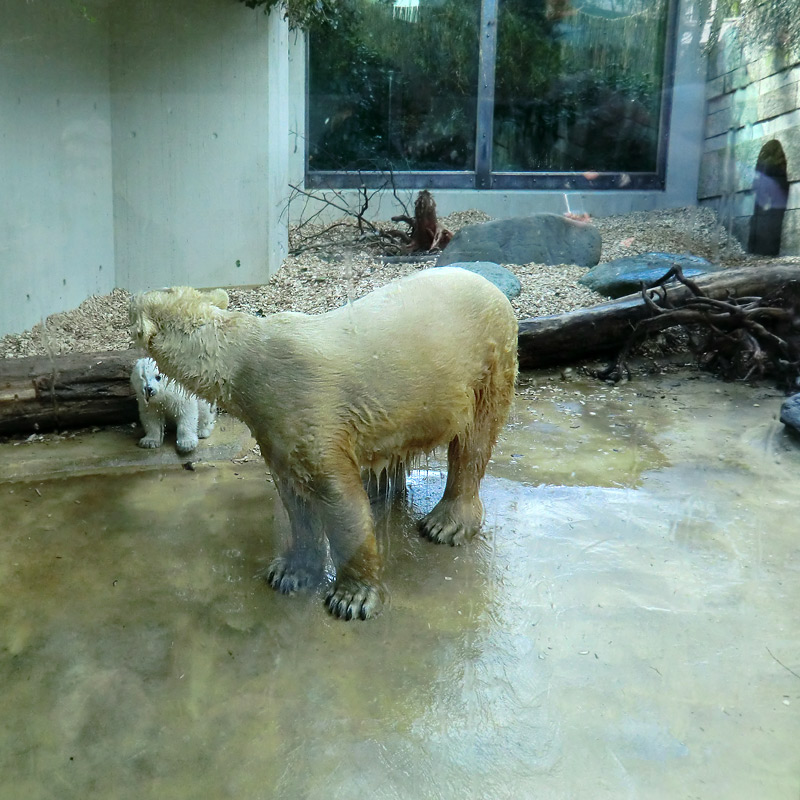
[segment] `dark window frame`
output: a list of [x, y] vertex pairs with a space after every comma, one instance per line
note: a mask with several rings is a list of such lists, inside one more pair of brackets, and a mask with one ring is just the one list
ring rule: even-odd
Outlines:
[[[659, 138], [655, 172], [634, 172], [608, 171], [597, 173], [589, 180], [583, 172], [496, 172], [492, 170], [493, 131], [498, 0], [481, 0], [479, 67], [479, 81], [477, 99], [475, 170], [463, 171], [392, 171], [390, 186], [399, 189], [513, 190], [564, 191], [594, 192], [599, 191], [664, 191], [666, 187], [667, 157], [675, 73], [679, 0], [667, 0], [667, 18], [659, 120]], [[305, 139], [305, 187], [313, 189], [377, 189], [387, 186], [387, 173], [383, 171], [357, 170], [350, 171], [309, 170], [309, 139]], [[306, 109], [305, 130], [309, 130], [309, 48], [307, 39], [305, 82]]]

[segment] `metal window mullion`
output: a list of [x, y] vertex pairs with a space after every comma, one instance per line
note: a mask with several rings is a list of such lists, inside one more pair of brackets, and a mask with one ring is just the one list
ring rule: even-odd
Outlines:
[[666, 187], [667, 158], [669, 146], [669, 138], [672, 113], [672, 104], [675, 81], [676, 64], [678, 49], [677, 33], [678, 27], [678, 12], [679, 0], [667, 0], [667, 20], [664, 39], [664, 56], [662, 64], [662, 74], [661, 97], [659, 116], [659, 133], [656, 171], [662, 182], [662, 188]]
[[497, 47], [497, 12], [498, 0], [482, 0], [479, 43], [479, 64], [477, 98], [475, 185], [479, 189], [491, 189], [492, 183], [493, 122], [495, 91], [495, 67]]

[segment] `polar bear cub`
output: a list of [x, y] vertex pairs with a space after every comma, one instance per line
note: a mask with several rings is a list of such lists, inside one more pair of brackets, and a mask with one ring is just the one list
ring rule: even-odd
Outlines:
[[161, 373], [154, 359], [145, 357], [137, 360], [131, 374], [131, 382], [136, 394], [140, 420], [146, 435], [140, 439], [139, 446], [145, 448], [159, 448], [163, 442], [165, 424], [169, 422], [177, 427], [177, 451], [184, 452], [195, 450], [199, 438], [209, 438], [216, 420], [216, 408], [185, 389], [177, 382], [167, 377]]

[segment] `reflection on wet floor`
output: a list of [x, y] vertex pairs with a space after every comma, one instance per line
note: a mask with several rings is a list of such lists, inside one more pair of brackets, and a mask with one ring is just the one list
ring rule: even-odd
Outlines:
[[[464, 548], [437, 547], [416, 536], [413, 521], [439, 498], [445, 477], [436, 458], [408, 478], [411, 505], [376, 509], [391, 599], [380, 619], [346, 624], [325, 614], [321, 592], [284, 598], [254, 579], [289, 530], [285, 515], [261, 462], [200, 461], [193, 472], [169, 465], [106, 468], [100, 473], [71, 475], [0, 483], [3, 517], [0, 557], [0, 689], [5, 700], [0, 742], [0, 798], [446, 798], [797, 797], [800, 768], [800, 633], [797, 622], [800, 581], [798, 473], [800, 450], [777, 423], [778, 393], [684, 375], [655, 377], [614, 388], [569, 377], [540, 377], [521, 387], [514, 414], [494, 455], [483, 490], [486, 519], [484, 535]], [[0, 445], [0, 461], [34, 453], [38, 444]], [[118, 450], [136, 444], [119, 434]], [[92, 435], [79, 446], [91, 453]]]

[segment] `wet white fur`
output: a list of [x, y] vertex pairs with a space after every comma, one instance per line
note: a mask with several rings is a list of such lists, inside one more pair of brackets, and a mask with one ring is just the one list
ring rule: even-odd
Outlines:
[[376, 472], [449, 444], [449, 472], [445, 496], [421, 524], [423, 535], [437, 542], [459, 543], [477, 531], [483, 513], [477, 490], [493, 445], [512, 403], [516, 372], [517, 322], [507, 298], [485, 278], [457, 268], [427, 269], [390, 284], [346, 306], [319, 316], [283, 312], [263, 318], [228, 310], [225, 291], [201, 292], [184, 287], [134, 296], [130, 309], [132, 338], [157, 360], [163, 371], [211, 403], [216, 401], [248, 425], [260, 446], [291, 519], [293, 543], [283, 558], [275, 561], [267, 578], [274, 587], [289, 592], [309, 581], [307, 565], [321, 556], [326, 535], [337, 570], [337, 583], [327, 605], [338, 616], [372, 616], [381, 605], [374, 587], [380, 567], [369, 503], [361, 481], [360, 467]]
[[162, 374], [153, 358], [140, 358], [135, 362], [131, 375], [131, 382], [137, 398], [140, 420], [146, 435], [140, 439], [139, 446], [146, 448], [156, 448], [162, 446], [166, 422], [176, 426], [176, 446], [179, 452], [189, 452], [197, 447], [199, 438], [208, 438], [213, 430], [216, 418], [216, 411], [209, 403], [184, 389], [179, 383]]

